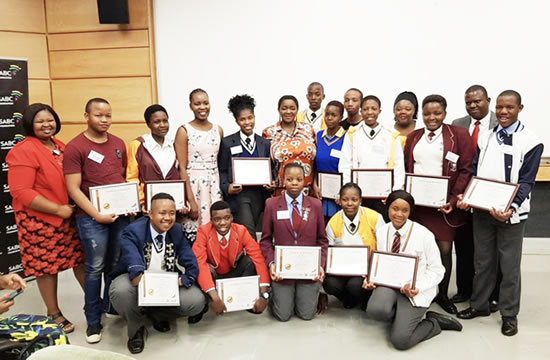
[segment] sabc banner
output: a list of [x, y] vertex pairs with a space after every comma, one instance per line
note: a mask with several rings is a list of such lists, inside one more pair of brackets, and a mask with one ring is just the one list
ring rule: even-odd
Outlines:
[[23, 111], [29, 105], [28, 92], [28, 70], [27, 61], [19, 59], [10, 59], [0, 58], [0, 161], [2, 165], [0, 172], [0, 179], [2, 183], [2, 189], [0, 193], [0, 207], [2, 211], [0, 218], [0, 272], [23, 272], [21, 263], [17, 233], [17, 227], [11, 202], [7, 180], [8, 166], [5, 160], [7, 154], [15, 144], [23, 139], [21, 122]]

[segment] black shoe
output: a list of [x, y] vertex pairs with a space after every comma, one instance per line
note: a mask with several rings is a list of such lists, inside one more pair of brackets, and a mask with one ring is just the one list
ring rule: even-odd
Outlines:
[[455, 304], [458, 303], [462, 303], [468, 301], [470, 298], [470, 296], [465, 294], [459, 293], [458, 293], [451, 298], [450, 297], [450, 301]]
[[499, 309], [499, 305], [498, 301], [494, 300], [491, 300], [489, 304], [489, 309], [491, 313], [494, 313], [498, 311]]
[[91, 344], [97, 343], [101, 341], [102, 335], [102, 325], [92, 326], [91, 325], [87, 327], [86, 334], [86, 341]]
[[144, 342], [145, 342], [144, 338], [145, 328], [141, 327], [132, 338], [129, 339], [127, 343], [128, 350], [133, 354], [137, 354], [142, 352], [144, 348]]
[[170, 331], [171, 327], [170, 326], [170, 322], [165, 320], [153, 320], [153, 328], [158, 331], [161, 332], [166, 332]]
[[188, 317], [188, 324], [195, 324], [201, 321], [203, 316], [207, 311], [208, 313], [208, 304], [206, 304], [203, 309], [199, 314], [191, 316]]
[[462, 331], [462, 326], [460, 322], [452, 317], [447, 315], [445, 315], [431, 311], [426, 312], [426, 318], [436, 320], [442, 330]]
[[518, 322], [516, 317], [502, 317], [502, 324], [501, 331], [503, 335], [508, 336], [513, 336], [517, 334], [518, 332]]
[[485, 317], [490, 316], [490, 312], [488, 310], [482, 311], [481, 310], [477, 310], [471, 307], [468, 308], [458, 313], [457, 312], [457, 317], [461, 319], [472, 319], [478, 317]]
[[438, 295], [435, 299], [436, 304], [437, 304], [445, 311], [450, 314], [457, 314], [458, 311], [456, 307], [447, 296]]

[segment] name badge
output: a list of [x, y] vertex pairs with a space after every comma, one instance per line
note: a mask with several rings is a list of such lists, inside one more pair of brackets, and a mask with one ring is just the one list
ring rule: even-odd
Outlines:
[[277, 220], [281, 220], [290, 219], [289, 211], [287, 210], [280, 210], [278, 211], [277, 212]]
[[450, 151], [448, 151], [445, 157], [445, 159], [453, 163], [457, 163], [458, 159], [459, 159], [459, 155], [456, 154]]
[[512, 155], [514, 154], [513, 147], [514, 146], [508, 145], [502, 145], [501, 147], [504, 154]]
[[104, 158], [104, 155], [100, 154], [101, 153], [96, 152], [93, 150], [91, 150], [88, 156], [89, 159], [96, 162], [96, 163], [101, 164]]
[[341, 151], [336, 149], [331, 149], [330, 156], [336, 158], [340, 159], [341, 157]]
[[236, 146], [234, 146], [230, 148], [231, 154], [234, 155], [239, 154], [243, 152], [242, 146], [240, 145]]

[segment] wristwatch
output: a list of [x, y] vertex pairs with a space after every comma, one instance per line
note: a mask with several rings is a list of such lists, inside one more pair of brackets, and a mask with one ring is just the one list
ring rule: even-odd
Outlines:
[[269, 301], [270, 297], [270, 292], [268, 291], [264, 292], [263, 293], [262, 291], [261, 296], [264, 300]]

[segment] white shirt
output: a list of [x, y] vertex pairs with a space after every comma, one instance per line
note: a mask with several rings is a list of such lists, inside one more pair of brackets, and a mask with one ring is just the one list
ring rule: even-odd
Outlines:
[[[491, 114], [490, 110], [485, 117], [480, 120], [479, 129], [478, 139], [490, 130], [489, 127]], [[477, 120], [471, 117], [470, 116], [471, 120], [469, 130], [470, 135], [472, 135], [475, 128], [475, 124]]]
[[[321, 107], [318, 109], [314, 111], [310, 108], [308, 107], [304, 115], [305, 119], [305, 121], [312, 125], [316, 133], [321, 130], [322, 119], [324, 116], [324, 109]], [[316, 116], [313, 120], [312, 114], [315, 112]]]
[[421, 175], [441, 176], [443, 172], [443, 139], [442, 130], [443, 126], [441, 126], [433, 132], [436, 133], [430, 142], [427, 135], [432, 131], [425, 129], [423, 137], [418, 142], [413, 150], [414, 164], [414, 173]]
[[425, 227], [408, 219], [401, 229], [396, 230], [391, 222], [383, 226], [377, 230], [377, 247], [378, 251], [383, 251], [390, 252], [393, 243], [394, 235], [397, 230], [400, 234], [401, 248], [400, 253], [412, 255], [419, 257], [418, 267], [415, 287], [420, 291], [414, 298], [410, 298], [412, 305], [418, 307], [429, 307], [438, 292], [438, 284], [443, 278], [445, 270], [441, 262], [440, 254], [433, 234]]
[[[362, 121], [355, 129], [355, 133], [346, 135], [341, 152], [341, 156], [339, 164], [339, 172], [343, 174], [343, 179], [344, 183], [350, 182], [351, 178], [351, 169], [386, 169], [391, 158], [393, 141], [394, 163], [394, 185], [393, 190], [403, 189], [405, 178], [404, 158], [403, 151], [399, 139], [393, 140], [393, 132], [379, 123], [373, 130]], [[371, 129], [375, 132], [372, 136], [370, 135]]]
[[[255, 135], [253, 132], [250, 136], [245, 135], [242, 131], [239, 131], [242, 147], [248, 149], [246, 150], [253, 154], [256, 146]], [[251, 148], [249, 149], [246, 145], [246, 139], [248, 138], [251, 140], [250, 143]]]
[[156, 162], [160, 168], [162, 173], [163, 177], [167, 177], [166, 176], [172, 167], [176, 159], [176, 155], [172, 139], [165, 137], [164, 141], [162, 145], [158, 144], [154, 139], [151, 134], [147, 134], [141, 137], [144, 139], [143, 145], [148, 151]]
[[[150, 224], [151, 237], [153, 241], [151, 252], [151, 258], [149, 266], [148, 271], [161, 272], [165, 271], [165, 262], [164, 258], [166, 246], [166, 242], [165, 240], [166, 236], [166, 232], [162, 233], [158, 233]], [[156, 241], [155, 239], [158, 235], [162, 235], [162, 247], [159, 252], [159, 250], [156, 245]]]
[[[352, 221], [342, 212], [335, 215], [336, 216], [340, 214], [344, 220], [344, 227], [343, 232], [341, 238], [336, 238], [333, 231], [331, 227], [327, 224], [326, 229], [328, 241], [331, 246], [337, 245], [354, 246], [363, 246], [364, 244], [359, 232], [359, 221], [363, 211], [361, 207]], [[383, 217], [379, 214], [376, 226], [376, 231], [385, 224]], [[353, 223], [356, 227], [356, 231], [352, 234], [350, 231], [350, 224]]]
[[220, 234], [216, 231], [216, 233], [218, 240], [220, 243], [221, 245], [222, 239], [222, 238], [225, 237], [225, 239], [229, 242], [231, 230], [229, 230], [227, 234], [224, 236]]

